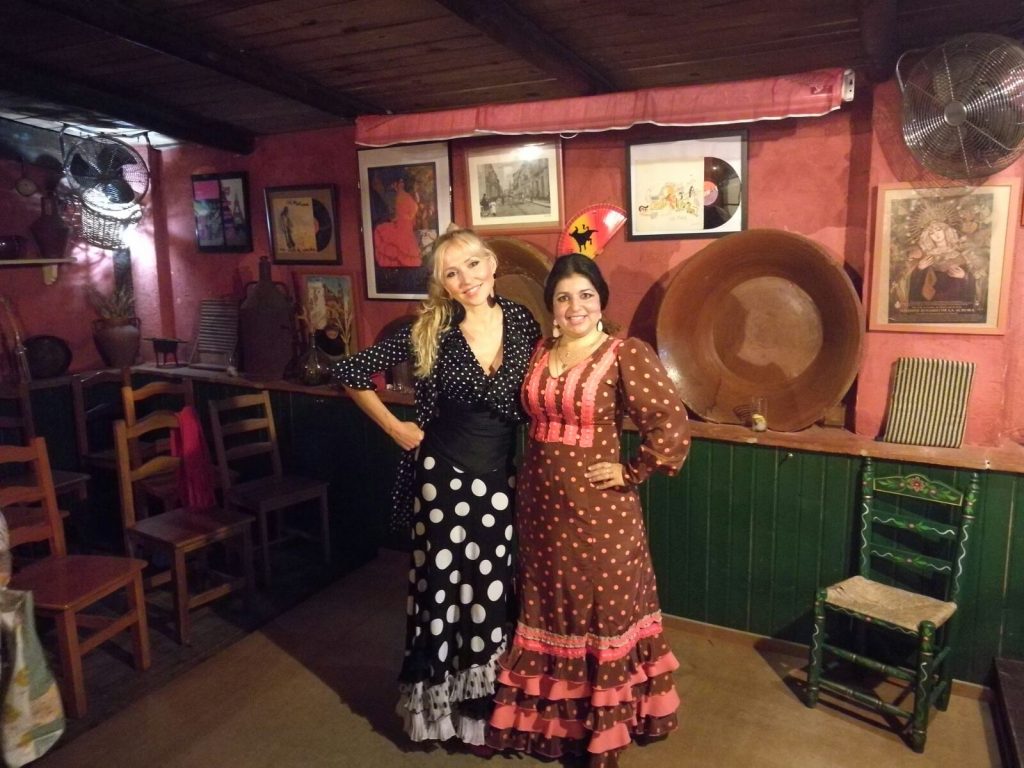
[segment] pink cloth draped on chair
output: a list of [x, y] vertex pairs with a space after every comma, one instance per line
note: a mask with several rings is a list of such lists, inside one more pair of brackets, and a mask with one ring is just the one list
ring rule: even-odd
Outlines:
[[216, 507], [215, 484], [212, 463], [202, 429], [201, 423], [194, 407], [187, 406], [177, 414], [179, 427], [171, 432], [170, 439], [171, 455], [182, 459], [178, 474], [178, 485], [180, 501], [183, 507], [196, 511]]

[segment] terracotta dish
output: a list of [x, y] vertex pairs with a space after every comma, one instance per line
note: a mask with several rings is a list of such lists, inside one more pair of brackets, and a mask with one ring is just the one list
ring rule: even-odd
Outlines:
[[30, 373], [33, 379], [42, 379], [51, 378], [63, 375], [68, 369], [72, 360], [72, 353], [68, 344], [64, 339], [50, 335], [36, 335], [24, 339], [24, 348]]
[[761, 229], [732, 234], [715, 241], [685, 262], [670, 282], [657, 314], [657, 344], [660, 355], [687, 406], [697, 415], [712, 422], [752, 425], [755, 408], [761, 409], [769, 430], [792, 431], [811, 426], [843, 398], [858, 372], [864, 329], [864, 312], [853, 285], [840, 264], [823, 247], [805, 237], [778, 230]]

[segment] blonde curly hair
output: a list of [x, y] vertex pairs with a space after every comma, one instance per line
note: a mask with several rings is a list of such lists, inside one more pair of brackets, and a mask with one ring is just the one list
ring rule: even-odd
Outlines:
[[491, 259], [497, 270], [497, 256], [476, 233], [468, 229], [451, 229], [437, 239], [427, 263], [430, 267], [426, 299], [418, 310], [418, 316], [410, 330], [415, 362], [414, 375], [422, 379], [431, 375], [437, 358], [439, 339], [451, 326], [454, 315], [454, 303], [444, 287], [443, 276], [445, 256], [452, 250], [461, 251], [467, 254]]

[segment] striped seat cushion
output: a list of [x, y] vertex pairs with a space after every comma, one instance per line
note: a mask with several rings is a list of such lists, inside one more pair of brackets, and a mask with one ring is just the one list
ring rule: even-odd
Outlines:
[[883, 440], [888, 442], [937, 447], [959, 447], [962, 441], [966, 418], [967, 404], [976, 364], [962, 361], [922, 358], [899, 358], [895, 364], [886, 425]]

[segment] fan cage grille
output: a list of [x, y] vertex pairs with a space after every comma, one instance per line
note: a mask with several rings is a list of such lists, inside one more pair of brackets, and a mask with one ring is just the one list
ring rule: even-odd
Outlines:
[[908, 148], [926, 168], [949, 178], [961, 179], [982, 178], [1004, 169], [1024, 155], [1024, 47], [1015, 41], [998, 35], [974, 34], [954, 38], [929, 52], [915, 65], [903, 86], [903, 135]]
[[64, 152], [63, 173], [69, 184], [87, 206], [102, 214], [128, 210], [139, 204], [148, 191], [150, 179], [149, 171], [141, 155], [131, 146], [120, 140], [103, 135], [80, 138]]

